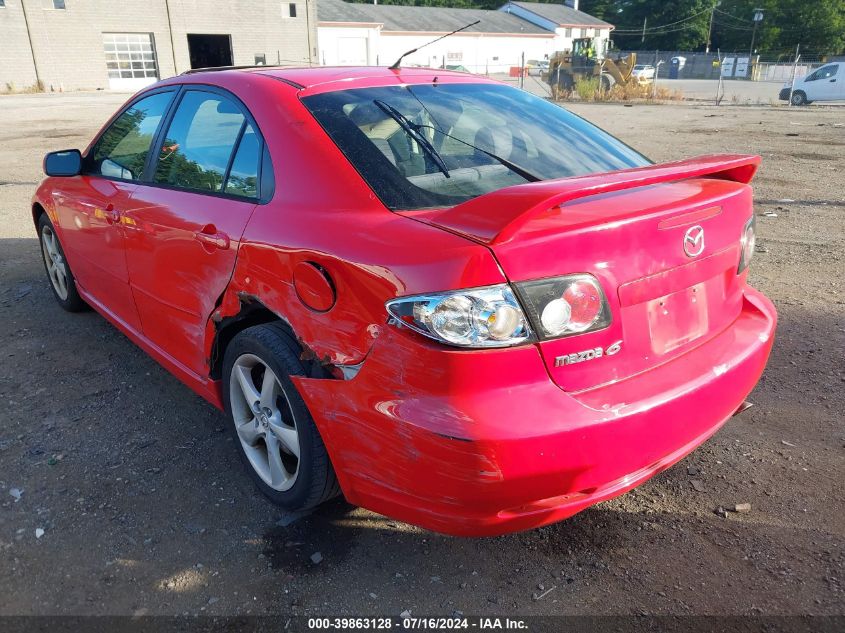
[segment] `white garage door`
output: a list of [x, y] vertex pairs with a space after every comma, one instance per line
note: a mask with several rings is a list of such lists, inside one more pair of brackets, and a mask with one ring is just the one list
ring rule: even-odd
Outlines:
[[133, 91], [155, 82], [158, 78], [158, 70], [153, 37], [148, 33], [103, 33], [103, 40], [104, 50], [108, 72], [110, 89]]

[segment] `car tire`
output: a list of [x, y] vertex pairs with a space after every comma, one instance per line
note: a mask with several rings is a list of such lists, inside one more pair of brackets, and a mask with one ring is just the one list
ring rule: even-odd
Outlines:
[[806, 98], [806, 94], [802, 91], [794, 91], [791, 98], [791, 104], [794, 106], [801, 106], [809, 103]]
[[280, 322], [248, 327], [238, 334], [225, 349], [223, 371], [223, 399], [235, 443], [251, 477], [264, 495], [277, 505], [289, 511], [304, 510], [318, 505], [340, 494], [340, 488], [323, 441], [304, 401], [289, 377], [309, 375], [299, 359], [300, 348]]
[[42, 213], [38, 220], [38, 227], [39, 243], [46, 274], [55, 299], [63, 309], [69, 312], [78, 312], [87, 309], [87, 305], [78, 292], [73, 274], [67, 261], [58, 236], [51, 221], [46, 213]]

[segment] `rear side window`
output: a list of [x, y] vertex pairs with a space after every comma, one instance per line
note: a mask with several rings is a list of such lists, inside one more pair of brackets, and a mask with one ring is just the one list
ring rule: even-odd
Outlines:
[[245, 128], [232, 163], [224, 193], [252, 198], [258, 197], [258, 174], [261, 146], [259, 139], [251, 124], [247, 124]]
[[152, 142], [161, 120], [173, 96], [173, 92], [162, 92], [139, 100], [122, 113], [103, 133], [89, 155], [86, 173], [112, 178], [128, 180], [138, 180], [142, 175]]
[[[228, 172], [238, 143], [249, 125], [243, 112], [234, 101], [217, 93], [188, 91], [181, 100], [164, 138], [153, 178], [153, 182], [201, 192], [223, 193]], [[248, 180], [246, 155], [238, 166], [240, 177], [244, 181]], [[231, 192], [242, 196], [245, 189], [242, 183], [240, 190], [232, 188]], [[255, 196], [257, 177], [253, 181], [251, 197]], [[253, 172], [257, 173], [257, 153]]]

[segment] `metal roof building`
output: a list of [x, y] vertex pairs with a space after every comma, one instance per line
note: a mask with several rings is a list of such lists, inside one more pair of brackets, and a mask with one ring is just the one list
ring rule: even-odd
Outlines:
[[[458, 67], [474, 72], [504, 72], [526, 60], [539, 60], [570, 46], [574, 37], [609, 36], [612, 25], [563, 4], [507, 3], [498, 10], [490, 10], [352, 3], [341, 0], [318, 0], [318, 42], [320, 63], [331, 65], [383, 65], [391, 63], [404, 52], [429, 42], [434, 38], [478, 21], [479, 23], [407, 57], [404, 64], [437, 67]], [[557, 18], [570, 20], [573, 24], [563, 27]], [[543, 15], [534, 11], [534, 7], [542, 7]]]
[[532, 19], [526, 15], [537, 16], [531, 21], [538, 22], [544, 20], [557, 27], [591, 27], [612, 28], [611, 24], [577, 9], [577, 2], [574, 7], [563, 4], [551, 3], [521, 2], [509, 2], [499, 10], [526, 19]]
[[490, 10], [392, 5], [380, 5], [344, 2], [343, 0], [318, 0], [318, 19], [320, 23], [361, 23], [381, 25], [383, 31], [412, 33], [447, 33], [478, 20], [480, 23], [466, 30], [466, 33], [511, 34], [537, 34], [548, 35], [548, 30], [533, 24], [508, 13]]

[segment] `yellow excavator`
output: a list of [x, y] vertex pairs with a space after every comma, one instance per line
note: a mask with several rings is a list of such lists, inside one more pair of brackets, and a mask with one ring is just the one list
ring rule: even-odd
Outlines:
[[618, 55], [612, 59], [608, 54], [609, 40], [599, 37], [574, 39], [572, 50], [555, 53], [550, 59], [547, 80], [556, 98], [560, 93], [571, 91], [577, 81], [586, 77], [598, 77], [603, 90], [608, 90], [616, 84], [624, 85], [632, 81], [632, 72], [636, 62], [636, 53], [630, 53], [626, 56]]

